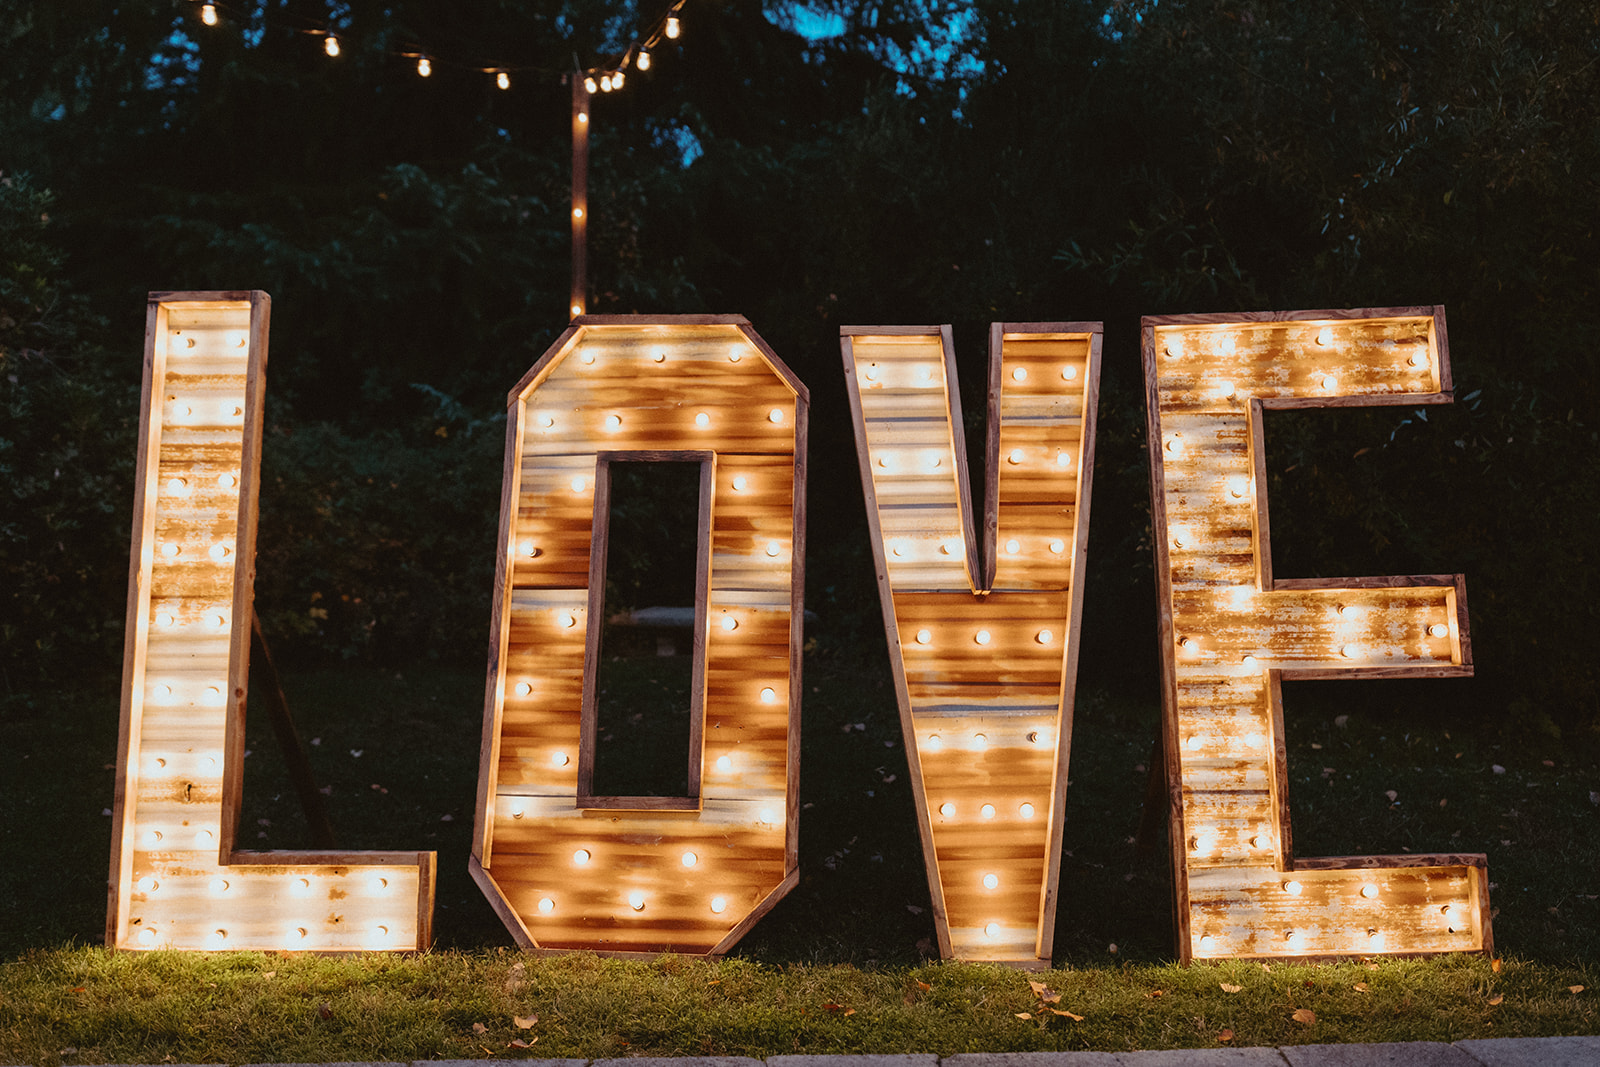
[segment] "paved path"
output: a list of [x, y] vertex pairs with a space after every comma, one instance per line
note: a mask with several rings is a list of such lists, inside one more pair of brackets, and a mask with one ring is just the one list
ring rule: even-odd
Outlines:
[[[1236, 1048], [1122, 1052], [1064, 1052], [974, 1053], [940, 1057], [933, 1054], [895, 1055], [780, 1055], [759, 1059], [740, 1057], [637, 1057], [617, 1059], [534, 1059], [503, 1061], [522, 1067], [1600, 1067], [1600, 1036], [1468, 1040], [1450, 1044], [1433, 1042], [1303, 1045], [1274, 1048]], [[326, 1064], [318, 1067], [483, 1067], [483, 1060]], [[260, 1065], [247, 1067], [307, 1067], [311, 1065]], [[190, 1067], [194, 1065], [148, 1065], [152, 1067]]]

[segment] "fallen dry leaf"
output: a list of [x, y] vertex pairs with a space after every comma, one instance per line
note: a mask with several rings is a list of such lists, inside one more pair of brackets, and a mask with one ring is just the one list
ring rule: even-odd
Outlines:
[[1392, 802], [1396, 801], [1398, 796], [1397, 791], [1392, 789], [1385, 792], [1385, 796]]
[[529, 1016], [513, 1016], [513, 1021], [517, 1028], [526, 1030], [531, 1028], [538, 1023], [538, 1015], [533, 1015]]
[[847, 1017], [855, 1014], [856, 1010], [852, 1008], [847, 1008], [842, 1014]]
[[1496, 973], [1500, 973], [1502, 969], [1502, 960], [1499, 958], [1494, 958], [1491, 963], [1492, 971]]
[[1231, 994], [1240, 992], [1242, 990], [1242, 986], [1223, 982], [1218, 984], [1223, 991]]
[[270, 980], [275, 978], [277, 972], [275, 971], [269, 971], [263, 972], [261, 976], [263, 979]]
[[1147, 998], [1157, 998], [1164, 995], [1164, 990], [1157, 989], [1157, 990], [1148, 991], [1146, 994]]
[[1234, 1033], [1231, 1029], [1225, 1028], [1216, 1035], [1216, 1040], [1220, 1042], [1227, 1042], [1233, 1040]]
[[712, 979], [707, 982], [707, 985], [712, 985], [721, 984], [722, 980], [720, 979]]
[[1015, 1017], [1024, 1020], [1031, 1020], [1033, 1017], [1032, 1013], [1026, 1012], [1015, 1013]]
[[825, 1010], [836, 1012], [845, 1010], [842, 1004], [831, 1002], [823, 1004]]
[[1075, 1021], [1083, 1021], [1084, 1017], [1067, 1010], [1061, 1009], [1051, 1008], [1049, 1009], [1054, 1015], [1067, 1017]]
[[1058, 1003], [1062, 995], [1042, 983], [1029, 980], [1030, 988], [1040, 1001], [1045, 1004]]
[[1355, 991], [1364, 993], [1369, 991], [1369, 987], [1367, 983], [1363, 982], [1358, 982], [1353, 985]]
[[1304, 1008], [1299, 1008], [1294, 1011], [1292, 1017], [1293, 1020], [1307, 1026], [1315, 1025], [1316, 1020], [1316, 1015], [1312, 1010]]
[[[512, 1048], [527, 1048], [531, 1047], [532, 1042], [526, 1041], [519, 1039], [514, 1039], [509, 1042], [507, 1047]], [[535, 1036], [534, 1041], [538, 1040]]]
[[1573, 985], [1568, 987], [1569, 992], [1573, 994], [1581, 993], [1585, 988], [1585, 986], [1580, 984], [1578, 985]]
[[923, 991], [928, 991], [932, 989], [932, 986], [928, 983], [918, 980], [916, 982], [917, 988]]
[[473, 1033], [482, 1034], [487, 1033], [487, 1027], [482, 1022], [476, 1022], [472, 1024]]
[[1500, 1004], [1504, 1001], [1504, 994], [1496, 994], [1487, 1001], [1490, 1006], [1496, 1006]]

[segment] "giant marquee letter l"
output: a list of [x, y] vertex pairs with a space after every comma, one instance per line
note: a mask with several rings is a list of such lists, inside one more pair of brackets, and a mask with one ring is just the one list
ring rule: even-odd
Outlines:
[[1100, 323], [992, 324], [990, 338], [989, 413], [984, 544], [978, 556], [952, 344], [948, 327], [844, 327], [841, 340], [882, 602], [941, 954], [1037, 968], [1050, 965], [1075, 682], [1102, 332]]
[[1461, 575], [1275, 580], [1272, 573], [1263, 449], [1263, 412], [1295, 408], [1438, 404], [1453, 399], [1442, 307], [1144, 318], [1143, 333], [1163, 667], [1164, 739], [1180, 958], [1301, 957], [1491, 950], [1486, 861], [1482, 855], [1407, 855], [1296, 858], [1291, 851], [1281, 679], [1464, 676], [1473, 673]]

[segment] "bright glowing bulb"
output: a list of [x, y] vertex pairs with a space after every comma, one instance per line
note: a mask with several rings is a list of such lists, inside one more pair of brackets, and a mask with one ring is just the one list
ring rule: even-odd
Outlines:
[[1262, 849], [1269, 848], [1271, 844], [1271, 839], [1270, 835], [1263, 833], [1258, 833], [1250, 838], [1250, 845], [1255, 848]]
[[205, 689], [202, 695], [202, 703], [212, 706], [217, 706], [223, 703], [222, 693], [219, 687], [212, 686]]
[[987, 738], [985, 734], [981, 733], [976, 733], [973, 738], [972, 745], [973, 750], [981, 751], [987, 748]]
[[555, 767], [566, 767], [570, 762], [570, 758], [564, 751], [554, 751], [551, 756], [551, 764]]
[[531, 694], [532, 690], [532, 684], [526, 681], [516, 683], [514, 687], [514, 691], [517, 696], [525, 697]]
[[665, 349], [659, 347], [652, 350], [651, 360], [656, 363], [664, 363], [667, 357], [667, 353]]
[[779, 555], [781, 550], [779, 543], [774, 541], [768, 543], [765, 551], [767, 556], [771, 557], [775, 557]]
[[1053, 639], [1053, 632], [1048, 629], [1041, 629], [1036, 635], [1035, 640], [1042, 645], [1049, 645]]
[[727, 904], [726, 899], [720, 896], [712, 897], [710, 904], [710, 910], [715, 914], [721, 914], [726, 910]]
[[1215, 948], [1215, 938], [1211, 935], [1202, 935], [1199, 941], [1199, 949], [1205, 953], [1211, 953]]
[[307, 896], [310, 894], [311, 886], [310, 880], [305, 877], [298, 877], [291, 880], [290, 889], [292, 894], [298, 896]]
[[155, 620], [156, 624], [164, 628], [169, 627], [175, 624], [175, 616], [168, 612], [161, 612], [156, 615]]
[[1055, 539], [1050, 542], [1049, 547], [1050, 553], [1059, 555], [1065, 550], [1065, 542], [1060, 539]]
[[880, 376], [880, 371], [876, 364], [871, 364], [866, 367], [864, 371], [864, 376], [867, 381], [877, 381]]
[[337, 37], [331, 33], [325, 38], [324, 47], [324, 51], [330, 57], [335, 57], [339, 56], [341, 51], [340, 44]]
[[1020, 464], [1024, 458], [1024, 450], [1017, 448], [1010, 451], [1008, 455], [1008, 462], [1013, 465]]
[[638, 70], [643, 71], [649, 71], [651, 64], [651, 54], [642, 48], [638, 53], [636, 59], [636, 65]]
[[1318, 331], [1315, 339], [1318, 346], [1326, 346], [1332, 343], [1333, 334], [1331, 327], [1325, 326]]
[[419, 58], [417, 65], [417, 74], [421, 77], [426, 78], [431, 76], [432, 70], [431, 62], [428, 57], [424, 56]]
[[927, 629], [921, 629], [915, 634], [915, 639], [918, 644], [925, 645], [931, 643], [932, 637], [931, 631]]
[[169, 558], [175, 558], [180, 554], [181, 550], [180, 546], [172, 542], [166, 542], [161, 547], [160, 551], [163, 556]]
[[520, 819], [524, 817], [525, 812], [524, 808], [520, 803], [511, 807], [511, 814], [514, 819]]
[[579, 866], [583, 866], [589, 863], [591, 858], [591, 853], [585, 849], [577, 849], [573, 855], [573, 863]]
[[992, 637], [991, 633], [987, 630], [978, 630], [974, 637], [975, 642], [980, 645], [986, 645], [991, 642]]
[[1385, 935], [1380, 931], [1369, 931], [1368, 946], [1372, 951], [1381, 951], [1385, 948], [1386, 940]]
[[1228, 479], [1228, 489], [1230, 496], [1236, 499], [1242, 499], [1247, 493], [1249, 486], [1249, 479], [1243, 476], [1236, 476]]
[[709, 414], [705, 412], [699, 412], [694, 417], [694, 424], [699, 428], [705, 428], [709, 426], [710, 420]]
[[1437, 638], [1442, 638], [1447, 636], [1449, 632], [1448, 626], [1444, 624], [1434, 624], [1428, 627], [1428, 632], [1430, 636]]
[[985, 888], [992, 890], [997, 888], [999, 883], [997, 875], [991, 873], [984, 875], [982, 880]]
[[731, 363], [739, 363], [743, 354], [742, 346], [735, 345], [731, 347], [728, 354], [728, 358]]
[[153, 847], [161, 842], [163, 835], [159, 830], [152, 829], [145, 833], [143, 840], [146, 847]]
[[1300, 882], [1293, 880], [1283, 883], [1283, 889], [1288, 895], [1295, 896], [1301, 895], [1303, 888]]
[[1362, 886], [1361, 894], [1364, 898], [1371, 899], [1378, 897], [1380, 891], [1378, 886], [1374, 884], [1369, 883]]
[[943, 747], [942, 739], [939, 735], [935, 734], [929, 736], [925, 745], [929, 751], [941, 751]]
[[583, 492], [586, 486], [586, 481], [582, 476], [578, 476], [571, 479], [570, 485], [573, 492], [578, 493]]
[[784, 412], [778, 408], [774, 408], [769, 412], [768, 417], [769, 421], [775, 424], [781, 424], [784, 420]]
[[504, 90], [509, 90], [510, 86], [510, 80], [509, 75], [506, 71], [501, 71], [496, 73], [496, 83], [499, 89]]
[[1020, 382], [1026, 380], [1027, 376], [1027, 371], [1025, 367], [1018, 367], [1014, 368], [1011, 375], [1014, 381]]
[[665, 36], [670, 39], [677, 39], [681, 33], [681, 24], [679, 18], [674, 15], [669, 15], [665, 21], [664, 30]]
[[774, 689], [770, 687], [765, 687], [760, 690], [760, 701], [764, 704], [773, 704], [777, 702], [777, 695]]
[[1203, 855], [1208, 855], [1215, 849], [1216, 843], [1216, 839], [1215, 835], [1207, 833], [1196, 836], [1194, 848], [1196, 852]]
[[1236, 395], [1237, 390], [1233, 382], [1229, 381], [1224, 381], [1219, 384], [1219, 392], [1224, 399], [1233, 399]]
[[696, 865], [698, 858], [696, 854], [692, 851], [685, 851], [681, 857], [682, 865], [686, 867], [692, 867]]
[[1181, 337], [1174, 335], [1169, 335], [1164, 344], [1164, 351], [1168, 358], [1177, 359], [1183, 355], [1183, 346]]
[[960, 541], [956, 540], [952, 540], [941, 543], [940, 550], [942, 554], [952, 556], [958, 556], [962, 554], [962, 545]]
[[1005, 549], [1008, 554], [1015, 554], [1019, 552], [1021, 547], [1020, 541], [1016, 539], [1009, 539], [1005, 545]]
[[1305, 935], [1299, 931], [1291, 931], [1287, 938], [1287, 943], [1290, 950], [1297, 953], [1302, 952], [1305, 946]]
[[883, 469], [888, 470], [891, 466], [891, 458], [887, 455], [881, 455], [878, 460], [878, 466]]
[[1353, 658], [1356, 654], [1356, 646], [1349, 644], [1345, 644], [1340, 647], [1340, 655], [1345, 658]]
[[612, 91], [614, 86], [612, 77], [608, 74], [602, 76], [600, 80], [600, 88], [602, 92], [608, 93]]
[[1237, 346], [1237, 342], [1235, 338], [1230, 336], [1223, 339], [1219, 347], [1223, 354], [1232, 355], [1236, 352]]
[[928, 455], [927, 463], [930, 468], [939, 468], [942, 464], [942, 456], [936, 453]]
[[980, 814], [983, 819], [991, 819], [995, 817], [996, 809], [992, 804], [984, 804], [980, 809]]
[[721, 620], [721, 628], [725, 631], [732, 632], [737, 628], [738, 624], [737, 620], [731, 615], [724, 615]]
[[208, 3], [202, 6], [201, 13], [201, 18], [203, 23], [208, 26], [217, 26], [219, 18], [215, 5]]
[[1331, 392], [1337, 387], [1337, 378], [1331, 374], [1325, 374], [1320, 377], [1319, 382], [1321, 388], [1325, 391]]
[[939, 809], [941, 815], [947, 818], [953, 817], [957, 811], [954, 804], [946, 801]]
[[1186, 748], [1190, 751], [1198, 751], [1202, 746], [1202, 739], [1197, 735], [1191, 735], [1186, 742]]
[[540, 913], [545, 914], [550, 914], [554, 909], [554, 901], [550, 898], [546, 897], [539, 900], [537, 906]]
[[769, 825], [775, 821], [775, 814], [772, 808], [762, 808], [758, 815], [758, 819], [761, 823]]
[[585, 215], [585, 211], [583, 207], [574, 207], [572, 210], [572, 217], [579, 220], [583, 219]]
[[586, 349], [580, 352], [579, 357], [580, 361], [586, 365], [592, 365], [595, 361], [595, 355], [593, 351]]
[[1179, 640], [1179, 646], [1185, 653], [1192, 654], [1198, 651], [1198, 643], [1189, 637], [1185, 637]]
[[206, 756], [201, 759], [200, 764], [201, 768], [208, 772], [214, 771], [217, 766], [217, 759], [213, 756]]
[[231, 473], [225, 473], [218, 476], [218, 484], [223, 488], [233, 488], [238, 484], [238, 480], [237, 476]]
[[222, 629], [226, 627], [227, 623], [227, 618], [222, 612], [215, 612], [208, 616], [207, 620], [214, 629]]
[[[570, 306], [570, 315], [575, 318], [584, 314], [584, 305], [575, 303]], [[587, 363], [592, 363], [594, 359], [590, 358], [583, 361]]]
[[137, 884], [140, 891], [147, 893], [154, 892], [159, 886], [159, 882], [153, 877], [147, 876], [140, 879]]
[[227, 559], [231, 555], [232, 550], [228, 545], [221, 543], [216, 543], [209, 550], [209, 555], [213, 560], [220, 561]]
[[1165, 447], [1166, 451], [1174, 456], [1181, 455], [1183, 448], [1182, 440], [1180, 435], [1175, 435], [1167, 440]]
[[1266, 740], [1265, 735], [1258, 733], [1253, 733], [1245, 736], [1245, 742], [1247, 746], [1253, 749], [1258, 749], [1264, 747]]
[[169, 493], [176, 495], [187, 495], [188, 482], [182, 478], [175, 477], [168, 480], [166, 487]]
[[934, 369], [930, 366], [919, 366], [917, 373], [918, 380], [924, 383], [929, 383], [933, 380], [934, 374]]
[[1022, 803], [1019, 807], [1019, 815], [1024, 819], [1032, 819], [1035, 814], [1035, 807], [1030, 803]]
[[731, 757], [727, 755], [719, 756], [715, 763], [716, 769], [720, 772], [729, 772], [732, 768], [732, 762]]
[[604, 424], [606, 430], [614, 432], [619, 429], [622, 423], [621, 417], [615, 414], [611, 414], [606, 417]]
[[1414, 367], [1420, 368], [1428, 365], [1429, 360], [1426, 351], [1419, 347], [1414, 349], [1408, 360], [1409, 364]]
[[201, 830], [195, 836], [195, 844], [200, 847], [208, 847], [214, 842], [214, 834], [208, 830]]
[[1171, 538], [1174, 546], [1180, 548], [1185, 547], [1189, 540], [1189, 532], [1186, 527], [1179, 525], [1173, 525], [1171, 528]]
[[584, 111], [580, 111], [577, 115], [577, 122], [581, 125], [586, 125], [589, 121], [589, 117], [588, 113]]
[[1071, 466], [1071, 455], [1065, 451], [1058, 451], [1056, 455], [1055, 462], [1058, 467], [1065, 468]]
[[140, 930], [137, 938], [140, 944], [144, 946], [149, 946], [154, 944], [157, 938], [156, 930], [148, 927]]
[[748, 479], [743, 475], [735, 477], [732, 481], [732, 487], [737, 492], [743, 492], [747, 490], [748, 486]]
[[170, 699], [173, 693], [172, 687], [166, 684], [160, 684], [155, 687], [153, 691], [153, 695], [160, 700]]
[[1241, 661], [1241, 665], [1248, 670], [1255, 670], [1259, 667], [1259, 662], [1255, 656], [1246, 654]]
[[289, 937], [293, 940], [303, 940], [307, 938], [308, 934], [308, 929], [304, 927], [297, 927], [289, 930]]
[[992, 922], [986, 925], [984, 929], [985, 935], [992, 939], [997, 938], [1001, 932], [1001, 928], [998, 923]]
[[645, 894], [639, 891], [635, 891], [629, 894], [628, 901], [630, 906], [633, 910], [638, 911], [644, 910], [646, 901]]
[[[595, 79], [591, 76], [584, 78], [584, 85], [586, 92], [592, 95], [598, 91], [599, 86]], [[578, 313], [576, 310], [574, 313]]]
[[1062, 368], [1061, 375], [1062, 379], [1069, 381], [1076, 379], [1078, 373], [1077, 368], [1073, 365], [1067, 365]]
[[210, 891], [214, 894], [221, 894], [227, 892], [229, 888], [229, 884], [227, 880], [220, 878], [215, 878], [210, 881], [209, 886]]

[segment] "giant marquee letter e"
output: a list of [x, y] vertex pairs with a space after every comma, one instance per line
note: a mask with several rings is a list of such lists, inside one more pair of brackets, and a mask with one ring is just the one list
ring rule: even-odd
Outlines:
[[242, 797], [246, 690], [253, 604], [254, 552], [270, 298], [264, 291], [153, 293], [149, 297], [109, 891], [107, 943], [123, 949], [286, 949], [326, 952], [422, 949], [429, 944], [436, 854], [432, 852], [243, 852], [234, 849]]
[[948, 327], [844, 327], [841, 340], [884, 616], [941, 954], [1031, 968], [1050, 966], [1077, 660], [1102, 331], [1100, 323], [992, 324], [990, 342], [987, 471], [982, 556], [974, 529], [953, 348]]
[[[511, 392], [477, 809], [470, 871], [518, 943], [530, 949], [592, 949], [609, 955], [725, 952], [796, 884], [801, 635], [807, 390], [740, 316], [579, 316]], [[688, 796], [595, 796], [592, 790], [609, 516], [609, 466], [618, 461], [686, 461], [700, 463], [699, 534], [690, 697]]]
[[1146, 317], [1143, 332], [1163, 669], [1165, 763], [1175, 878], [1177, 932], [1181, 958], [1308, 957], [1491, 950], [1486, 863], [1484, 855], [1295, 857], [1291, 850], [1281, 680], [1316, 678], [1460, 677], [1473, 673], [1461, 575], [1276, 580], [1272, 573], [1263, 447], [1263, 412], [1299, 408], [1450, 403], [1453, 397], [1442, 307], [1371, 310]]

